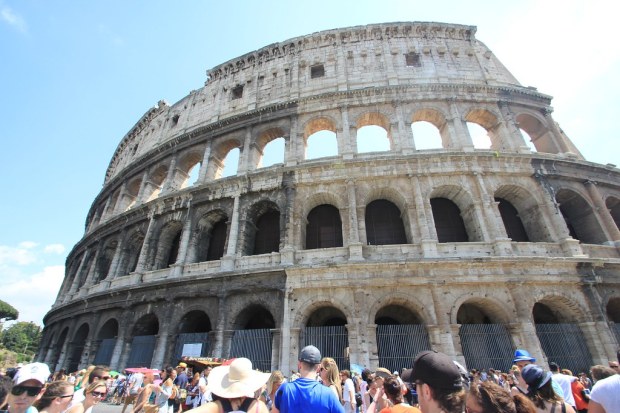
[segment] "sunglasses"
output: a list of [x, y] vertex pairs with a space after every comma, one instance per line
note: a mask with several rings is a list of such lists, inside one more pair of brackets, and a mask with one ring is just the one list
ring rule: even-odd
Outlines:
[[107, 392], [100, 392], [94, 391], [90, 393], [95, 397], [102, 398], [104, 398], [106, 396]]
[[11, 392], [12, 395], [19, 396], [26, 392], [29, 397], [33, 397], [37, 395], [41, 392], [42, 388], [43, 387], [24, 386], [20, 385], [16, 385], [12, 387]]

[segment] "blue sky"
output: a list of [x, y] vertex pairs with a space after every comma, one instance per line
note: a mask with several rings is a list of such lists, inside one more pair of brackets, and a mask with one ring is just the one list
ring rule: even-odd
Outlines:
[[554, 118], [590, 162], [618, 164], [620, 146], [615, 129], [620, 103], [620, 47], [617, 42], [616, 15], [605, 1], [417, 1], [316, 0], [308, 2], [275, 1], [137, 1], [0, 0], [0, 140], [2, 144], [0, 222], [0, 297], [20, 310], [20, 321], [33, 321], [39, 325], [53, 302], [63, 276], [66, 255], [83, 234], [86, 213], [101, 188], [108, 163], [119, 141], [144, 113], [162, 98], [173, 104], [194, 89], [202, 87], [206, 78], [205, 71], [227, 60], [275, 42], [325, 29], [395, 21], [435, 21], [478, 26], [476, 37], [488, 46], [524, 86], [536, 86], [540, 92], [553, 96]]

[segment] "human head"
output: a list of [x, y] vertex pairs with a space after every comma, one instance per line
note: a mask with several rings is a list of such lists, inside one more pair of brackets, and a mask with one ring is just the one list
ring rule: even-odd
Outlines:
[[270, 376], [270, 373], [264, 373], [253, 370], [251, 361], [246, 358], [237, 358], [232, 361], [230, 365], [217, 367], [212, 370], [209, 377], [209, 387], [212, 393], [222, 398], [229, 399], [234, 399], [248, 396], [252, 394], [266, 383]]
[[529, 352], [526, 350], [521, 349], [517, 349], [515, 352], [513, 362], [519, 369], [521, 369], [527, 365], [529, 364], [533, 364], [536, 360], [535, 358], [531, 356]]
[[609, 361], [608, 366], [612, 369], [617, 373], [620, 373], [620, 367], [618, 362], [616, 361]]
[[171, 366], [169, 366], [165, 368], [166, 379], [171, 378], [174, 370]]
[[331, 385], [331, 384], [338, 385], [341, 383], [340, 374], [338, 367], [334, 359], [329, 357], [325, 357], [321, 360], [321, 364], [319, 372], [324, 384]]
[[144, 378], [143, 380], [144, 384], [152, 384], [154, 381], [154, 373], [151, 371], [144, 373]]
[[91, 383], [85, 388], [84, 393], [86, 400], [93, 404], [97, 404], [101, 401], [105, 399], [107, 392], [107, 388], [105, 380], [98, 380]]
[[524, 367], [521, 373], [523, 380], [528, 384], [528, 396], [538, 408], [545, 409], [545, 402], [553, 402], [562, 400], [554, 391], [552, 385], [552, 373], [544, 370], [539, 365], [531, 364]]
[[[58, 380], [52, 382], [47, 385], [42, 396], [34, 405], [38, 410], [47, 410], [47, 409], [55, 411], [62, 412], [66, 410], [71, 402], [74, 392], [74, 385], [64, 380]], [[53, 406], [52, 410], [49, 406]]]
[[351, 374], [349, 370], [341, 370], [340, 373], [341, 381], [345, 381], [345, 380], [350, 378], [351, 376]]
[[275, 393], [280, 386], [284, 381], [284, 377], [283, 373], [279, 370], [274, 370], [271, 374], [267, 382], [266, 391], [271, 395]]
[[88, 384], [90, 384], [96, 381], [109, 379], [109, 370], [107, 367], [101, 366], [95, 366], [91, 371], [88, 377]]
[[396, 376], [392, 376], [385, 379], [383, 385], [384, 391], [389, 400], [394, 404], [401, 403], [403, 399], [402, 387], [399, 381]]
[[510, 393], [498, 385], [492, 382], [487, 381], [477, 385], [472, 385], [466, 399], [466, 405], [468, 413], [516, 413], [515, 403]]
[[187, 364], [183, 362], [180, 362], [176, 368], [176, 369], [179, 374], [187, 369]]
[[465, 401], [465, 392], [459, 369], [447, 355], [434, 351], [423, 351], [416, 356], [409, 377], [412, 383], [415, 383], [420, 407], [424, 413], [443, 410], [448, 412], [461, 411]]
[[50, 375], [50, 371], [47, 365], [42, 363], [31, 363], [21, 367], [16, 373], [13, 379], [13, 386], [8, 398], [9, 410], [10, 413], [23, 413], [36, 401], [41, 397], [44, 391], [43, 387]]
[[561, 370], [560, 369], [558, 364], [554, 362], [550, 362], [549, 364], [549, 368], [552, 373], [557, 373]]
[[318, 366], [321, 361], [321, 355], [319, 350], [315, 346], [309, 345], [301, 350], [298, 358], [299, 362], [299, 370], [307, 372], [316, 371]]
[[7, 399], [13, 384], [11, 377], [7, 376], [0, 376], [0, 410], [6, 410]]
[[596, 365], [591, 367], [590, 372], [592, 377], [594, 381], [598, 381], [608, 377], [612, 376], [617, 373], [612, 369], [608, 367], [601, 365]]

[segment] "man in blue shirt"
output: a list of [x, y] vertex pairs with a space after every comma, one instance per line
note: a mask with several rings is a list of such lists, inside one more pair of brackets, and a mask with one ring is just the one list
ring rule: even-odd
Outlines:
[[298, 369], [301, 377], [294, 381], [282, 384], [276, 393], [272, 412], [279, 413], [344, 413], [344, 409], [335, 393], [328, 387], [323, 385], [316, 380], [317, 373], [320, 367], [321, 357], [320, 351], [315, 346], [306, 346], [301, 350], [298, 362]]

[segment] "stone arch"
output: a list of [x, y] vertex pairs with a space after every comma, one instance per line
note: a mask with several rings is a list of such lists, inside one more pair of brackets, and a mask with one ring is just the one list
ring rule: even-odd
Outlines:
[[608, 196], [605, 200], [605, 204], [610, 213], [615, 224], [618, 229], [620, 229], [620, 198], [613, 196]]
[[284, 227], [283, 216], [281, 215], [279, 206], [273, 201], [264, 199], [255, 203], [249, 207], [245, 217], [246, 224], [243, 239], [244, 245], [242, 249], [244, 255], [256, 255], [280, 251], [281, 232]]
[[157, 316], [153, 313], [147, 313], [138, 318], [130, 329], [131, 333], [131, 337], [151, 335], [155, 335], [159, 333], [159, 320]]
[[[387, 150], [390, 150], [394, 148], [394, 144], [389, 117], [384, 114], [379, 112], [367, 112], [360, 115], [355, 121], [355, 126], [357, 130], [357, 142], [358, 154], [360, 151], [360, 131], [364, 128], [374, 126], [382, 129], [385, 133], [385, 137], [388, 142]], [[378, 133], [372, 133], [374, 141], [378, 138]], [[375, 142], [372, 146], [380, 147], [380, 142]], [[371, 152], [375, 150], [366, 150], [363, 152]]]
[[546, 125], [547, 121], [538, 114], [524, 112], [516, 115], [515, 118], [519, 128], [527, 132], [537, 152], [549, 153], [556, 154], [561, 152], [559, 147], [558, 147], [552, 132]]
[[[413, 134], [416, 149], [447, 148], [453, 147], [448, 130], [446, 116], [440, 109], [430, 107], [418, 109], [411, 115], [412, 129], [417, 122], [426, 122], [434, 126], [437, 131], [437, 137], [439, 138], [438, 145], [433, 144], [435, 137], [431, 136], [430, 139], [424, 139], [424, 143], [420, 142], [420, 146], [418, 143], [415, 132]], [[432, 142], [426, 142], [430, 140]]]
[[368, 245], [405, 244], [409, 242], [407, 238], [406, 228], [402, 218], [403, 213], [395, 203], [385, 199], [377, 199], [372, 201], [365, 206], [365, 217], [366, 241]]
[[606, 314], [609, 321], [616, 324], [620, 324], [620, 297], [611, 297], [608, 301], [606, 307]]
[[328, 204], [321, 204], [312, 209], [306, 217], [305, 236], [305, 249], [313, 249], [339, 247], [343, 247], [342, 222], [340, 212], [335, 206]]
[[535, 324], [581, 323], [582, 322], [592, 321], [591, 318], [586, 316], [586, 312], [581, 308], [577, 302], [565, 296], [553, 295], [543, 295], [536, 300], [532, 308], [532, 319]]
[[204, 310], [195, 307], [188, 310], [181, 316], [176, 324], [176, 339], [175, 344], [174, 359], [178, 360], [185, 356], [205, 356], [209, 355], [211, 344], [210, 335], [213, 330], [210, 316]]
[[231, 328], [234, 329], [246, 330], [253, 329], [271, 329], [276, 328], [275, 318], [269, 309], [260, 303], [251, 303], [244, 307], [236, 316], [232, 324]]
[[116, 318], [113, 317], [104, 322], [98, 330], [96, 337], [97, 337], [94, 348], [91, 349], [91, 353], [95, 354], [93, 364], [98, 365], [109, 365], [116, 345], [116, 340], [119, 333], [119, 324]]
[[128, 210], [134, 206], [138, 202], [138, 197], [142, 183], [142, 177], [135, 177], [128, 182], [122, 197], [124, 198], [119, 212], [124, 212]]
[[204, 155], [204, 149], [202, 148], [195, 147], [188, 150], [179, 156], [175, 166], [175, 173], [173, 187], [181, 189], [188, 187], [194, 184], [196, 182], [190, 182], [191, 176], [198, 177], [194, 173], [194, 168], [198, 167], [199, 169]]
[[[430, 202], [433, 213], [433, 219], [437, 233], [439, 242], [456, 242], [479, 241], [483, 240], [482, 230], [476, 216], [473, 200], [471, 196], [463, 187], [450, 184], [434, 188], [430, 194]], [[433, 201], [434, 199], [442, 201]]]
[[59, 360], [63, 354], [66, 355], [68, 350], [67, 345], [67, 339], [69, 332], [69, 327], [67, 326], [60, 330], [60, 334], [58, 336], [57, 340], [53, 346], [57, 350], [52, 352], [52, 357], [50, 361], [50, 368], [54, 371], [64, 366], [57, 366]]
[[184, 313], [178, 322], [177, 327], [177, 333], [199, 333], [204, 332], [206, 333], [212, 331], [212, 325], [211, 320], [207, 313], [203, 310], [199, 309], [193, 309]]
[[161, 164], [151, 169], [147, 179], [147, 182], [144, 189], [145, 193], [143, 198], [145, 203], [153, 200], [157, 198], [160, 194], [163, 188], [164, 182], [168, 174], [169, 164]]
[[500, 123], [501, 116], [486, 108], [472, 108], [464, 117], [465, 121], [479, 125], [487, 131], [487, 134], [491, 142], [491, 149], [498, 150], [502, 148], [501, 140], [499, 134], [499, 129], [501, 126], [501, 121]]
[[173, 264], [177, 261], [183, 226], [183, 221], [172, 219], [163, 224], [159, 232], [158, 241], [152, 267], [154, 270], [166, 268]]
[[[304, 159], [311, 159], [326, 156], [333, 156], [338, 155], [340, 145], [338, 141], [337, 130], [338, 123], [331, 117], [322, 115], [312, 118], [303, 125]], [[319, 143], [314, 141], [319, 139], [323, 141], [320, 145], [322, 149], [329, 148], [326, 154], [319, 148]], [[335, 142], [335, 148], [333, 147]], [[332, 152], [335, 149], [335, 153]]]
[[142, 367], [151, 365], [156, 342], [160, 327], [158, 317], [153, 313], [148, 313], [143, 315], [135, 322], [130, 331], [131, 347], [126, 365], [128, 367]]
[[508, 185], [502, 185], [497, 188], [494, 194], [496, 201], [499, 198], [506, 200], [516, 209], [519, 218], [524, 228], [529, 241], [534, 242], [553, 242], [550, 230], [543, 219], [541, 207], [542, 202], [530, 191], [519, 185], [510, 184]]
[[489, 293], [484, 296], [475, 296], [473, 292], [464, 294], [457, 299], [451, 309], [450, 314], [450, 320], [451, 324], [508, 324], [517, 317], [515, 310], [510, 308], [497, 297], [491, 297]]
[[[278, 139], [284, 139], [284, 146], [286, 146], [288, 139], [287, 134], [284, 129], [278, 126], [271, 126], [259, 132], [255, 140], [253, 147], [253, 164], [255, 168], [265, 167], [271, 165], [266, 165], [263, 161], [264, 156], [270, 144]], [[284, 160], [284, 154], [285, 150], [283, 147], [282, 153], [278, 155], [278, 160], [282, 161], [275, 163], [282, 163]]]
[[239, 149], [239, 157], [241, 158], [243, 147], [243, 142], [241, 139], [234, 137], [228, 137], [230, 138], [223, 139], [215, 144], [213, 146], [209, 161], [209, 173], [208, 175], [214, 179], [218, 179], [222, 177], [228, 156], [231, 150], [235, 149]]
[[81, 361], [88, 336], [90, 331], [90, 327], [88, 323], [84, 322], [79, 327], [74, 334], [68, 349], [68, 356], [66, 361], [67, 371], [77, 371], [81, 366]]
[[437, 324], [435, 315], [432, 311], [433, 307], [425, 303], [424, 303], [415, 296], [401, 293], [393, 291], [389, 291], [378, 297], [371, 303], [368, 311], [369, 323], [375, 321], [380, 312], [381, 309], [389, 306], [396, 306], [404, 308], [408, 311], [415, 314], [420, 324]]
[[557, 191], [555, 197], [570, 234], [574, 238], [584, 243], [595, 244], [602, 244], [608, 241], [605, 234], [587, 197], [572, 189], [562, 188]]
[[106, 240], [103, 247], [99, 252], [95, 266], [95, 273], [94, 282], [95, 284], [106, 279], [110, 275], [111, 265], [113, 261], [117, 248], [119, 240], [115, 237], [113, 237]]
[[117, 276], [124, 276], [136, 271], [139, 258], [145, 238], [144, 232], [138, 228], [132, 231], [126, 238], [125, 244], [122, 249], [120, 262], [118, 267]]
[[119, 323], [115, 317], [110, 318], [100, 327], [96, 337], [100, 340], [114, 338], [118, 336], [119, 328]]
[[324, 191], [318, 191], [318, 192], [309, 194], [301, 205], [303, 205], [303, 209], [301, 212], [302, 216], [306, 217], [312, 209], [320, 205], [325, 204], [333, 205], [340, 210], [347, 206], [347, 202], [343, 197], [341, 193]]
[[200, 262], [218, 260], [224, 255], [227, 243], [229, 218], [227, 212], [219, 208], [210, 211], [201, 216], [194, 228], [192, 239], [189, 247], [193, 249], [189, 262]]

